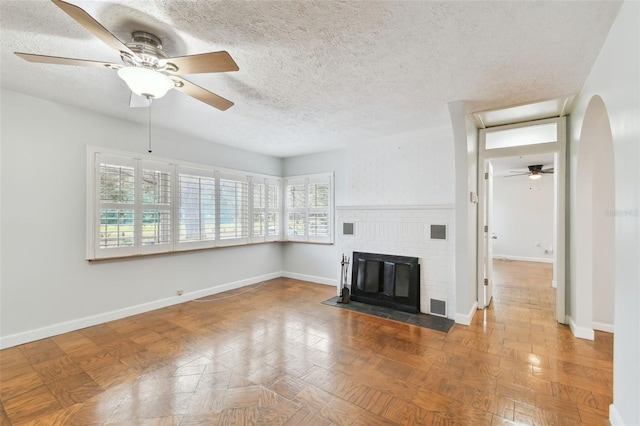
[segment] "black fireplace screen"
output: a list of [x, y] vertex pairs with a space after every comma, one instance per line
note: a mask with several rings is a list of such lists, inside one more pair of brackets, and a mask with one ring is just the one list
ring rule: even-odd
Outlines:
[[390, 308], [407, 312], [416, 313], [420, 311], [420, 267], [418, 258], [370, 253], [353, 252], [351, 291], [351, 299], [357, 301]]

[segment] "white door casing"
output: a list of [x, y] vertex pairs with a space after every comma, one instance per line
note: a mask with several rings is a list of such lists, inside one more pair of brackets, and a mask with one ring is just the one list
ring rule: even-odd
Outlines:
[[493, 212], [493, 167], [490, 161], [485, 161], [485, 172], [483, 184], [485, 188], [485, 201], [484, 230], [484, 246], [485, 250], [484, 261], [484, 306], [490, 306], [493, 294], [493, 241], [494, 237], [492, 224]]

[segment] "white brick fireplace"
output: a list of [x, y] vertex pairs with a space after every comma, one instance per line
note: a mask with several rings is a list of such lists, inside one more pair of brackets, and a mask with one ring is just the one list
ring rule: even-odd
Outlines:
[[[351, 257], [354, 251], [416, 257], [420, 259], [421, 274], [420, 279], [421, 304], [420, 311], [429, 314], [430, 298], [447, 301], [448, 310], [447, 315], [450, 319], [455, 319], [454, 242], [454, 207], [446, 205], [404, 205], [402, 206], [341, 206], [336, 208], [336, 245], [339, 252]], [[446, 225], [446, 239], [431, 239], [431, 225]], [[353, 224], [353, 235], [343, 235], [343, 223]], [[347, 281], [351, 282], [351, 264]]]

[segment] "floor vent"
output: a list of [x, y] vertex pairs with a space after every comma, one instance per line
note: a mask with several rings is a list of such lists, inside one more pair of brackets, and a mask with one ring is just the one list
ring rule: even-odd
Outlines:
[[430, 299], [430, 313], [433, 315], [441, 316], [443, 317], [447, 317], [447, 306], [446, 301], [442, 300], [432, 299]]

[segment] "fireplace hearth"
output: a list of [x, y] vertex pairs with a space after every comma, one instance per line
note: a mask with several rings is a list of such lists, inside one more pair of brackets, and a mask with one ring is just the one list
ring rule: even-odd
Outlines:
[[353, 252], [351, 291], [351, 300], [389, 308], [411, 313], [418, 313], [420, 309], [420, 271], [419, 258], [411, 257], [358, 252]]

